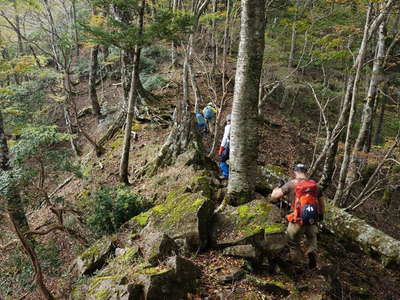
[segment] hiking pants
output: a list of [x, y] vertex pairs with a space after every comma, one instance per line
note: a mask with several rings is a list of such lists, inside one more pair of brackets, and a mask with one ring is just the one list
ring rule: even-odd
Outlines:
[[305, 237], [305, 253], [306, 255], [311, 252], [315, 251], [317, 247], [317, 237], [318, 229], [317, 225], [305, 225], [301, 226], [296, 223], [289, 222], [288, 227], [286, 233], [288, 237], [289, 242], [289, 246], [293, 255], [292, 259], [296, 260], [300, 259], [300, 262], [304, 260], [301, 249], [300, 244], [303, 234]]
[[229, 166], [226, 162], [228, 159], [229, 161], [229, 147], [228, 147], [226, 148], [225, 148], [220, 158], [221, 158], [221, 160], [219, 164], [220, 169], [222, 173], [225, 178], [229, 178]]

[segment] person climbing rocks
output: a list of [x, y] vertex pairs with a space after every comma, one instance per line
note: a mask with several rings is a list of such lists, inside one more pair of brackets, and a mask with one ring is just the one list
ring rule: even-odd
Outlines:
[[214, 130], [215, 119], [217, 112], [217, 110], [212, 102], [209, 102], [205, 107], [203, 110], [203, 114], [205, 119], [207, 128], [210, 133], [213, 134]]
[[307, 167], [303, 164], [296, 164], [293, 170], [295, 178], [289, 181], [282, 186], [274, 189], [270, 197], [272, 203], [288, 194], [291, 205], [291, 213], [287, 215], [288, 225], [286, 233], [288, 238], [291, 258], [295, 262], [299, 262], [303, 261], [303, 256], [300, 245], [300, 241], [304, 235], [306, 239], [305, 244], [305, 255], [308, 256], [308, 265], [309, 269], [315, 269], [317, 266], [317, 257], [315, 252], [317, 248], [317, 238], [318, 228], [317, 223], [323, 220], [324, 203], [322, 197], [320, 197], [317, 183], [313, 180], [308, 179], [307, 172]]
[[196, 112], [195, 115], [196, 119], [196, 123], [198, 128], [200, 132], [201, 133], [206, 134], [207, 132], [207, 128], [205, 119], [202, 113]]
[[219, 149], [218, 154], [220, 157], [220, 161], [219, 166], [222, 174], [222, 178], [220, 179], [228, 179], [229, 177], [229, 166], [227, 163], [228, 159], [229, 161], [230, 141], [231, 119], [231, 114], [228, 114], [226, 118], [226, 123], [223, 137], [220, 148]]

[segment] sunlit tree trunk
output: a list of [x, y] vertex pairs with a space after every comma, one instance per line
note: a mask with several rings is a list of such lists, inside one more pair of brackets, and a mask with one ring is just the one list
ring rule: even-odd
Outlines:
[[[128, 100], [128, 110], [127, 117], [125, 125], [124, 140], [120, 165], [119, 175], [120, 177], [120, 181], [126, 184], [129, 184], [128, 172], [129, 162], [129, 157], [131, 141], [131, 132], [132, 124], [135, 112], [136, 103], [137, 95], [137, 87], [139, 72], [139, 68], [141, 49], [141, 45], [136, 45], [135, 49], [133, 65], [133, 71], [132, 71], [130, 88]], [[145, 0], [142, 0], [138, 21], [139, 33], [140, 37], [143, 33], [143, 20], [144, 16]]]
[[265, 42], [265, 0], [241, 0], [242, 9], [241, 22], [240, 41], [236, 75], [232, 114], [230, 161], [231, 167], [228, 188], [229, 200], [231, 203], [238, 204], [248, 202], [253, 197], [256, 176], [259, 138], [258, 99], [259, 89]]
[[100, 46], [96, 45], [91, 48], [90, 57], [90, 62], [89, 83], [88, 81], [89, 89], [89, 97], [91, 102], [92, 108], [94, 114], [97, 118], [101, 117], [101, 109], [99, 104], [98, 99], [96, 88], [97, 75], [98, 65], [98, 59], [99, 47]]

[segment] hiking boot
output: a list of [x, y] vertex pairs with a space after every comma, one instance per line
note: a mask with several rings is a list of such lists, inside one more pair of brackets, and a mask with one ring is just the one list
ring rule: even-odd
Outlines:
[[316, 268], [317, 267], [316, 254], [313, 252], [311, 252], [309, 253], [308, 254], [309, 261], [308, 266], [311, 271], [312, 270]]

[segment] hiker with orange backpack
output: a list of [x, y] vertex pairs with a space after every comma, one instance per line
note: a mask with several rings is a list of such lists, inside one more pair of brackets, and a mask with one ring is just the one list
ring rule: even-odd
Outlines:
[[303, 234], [306, 239], [305, 246], [306, 248], [305, 253], [308, 257], [308, 265], [310, 269], [316, 268], [317, 264], [316, 260], [317, 236], [318, 230], [317, 223], [323, 220], [324, 203], [319, 194], [317, 183], [313, 180], [308, 179], [307, 174], [307, 167], [303, 164], [298, 164], [293, 168], [295, 178], [282, 186], [274, 189], [270, 197], [272, 201], [277, 200], [286, 195], [289, 195], [291, 206], [291, 213], [286, 216], [289, 223], [286, 233], [289, 241], [289, 245], [291, 252], [292, 259], [296, 261], [302, 261], [302, 254], [300, 244]]

